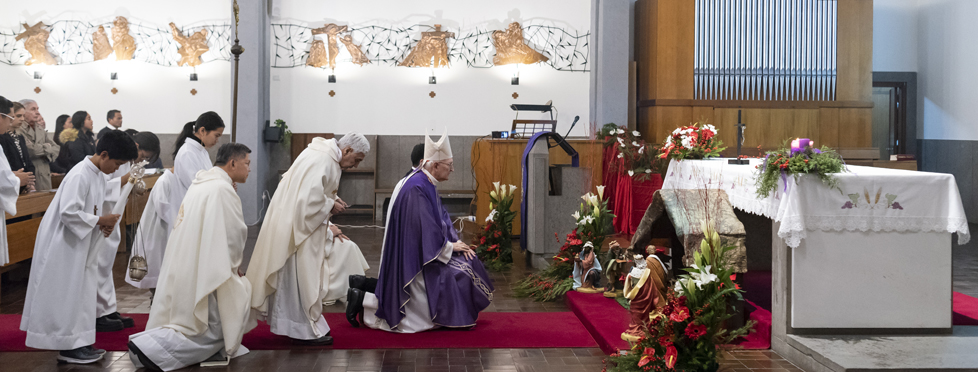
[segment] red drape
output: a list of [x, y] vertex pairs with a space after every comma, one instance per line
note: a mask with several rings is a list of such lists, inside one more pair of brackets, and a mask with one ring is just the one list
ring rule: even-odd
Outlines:
[[615, 216], [613, 224], [616, 232], [627, 235], [634, 234], [646, 210], [651, 203], [654, 192], [662, 188], [662, 180], [659, 174], [651, 174], [648, 180], [638, 181], [627, 174], [627, 170], [622, 172], [624, 160], [617, 157], [619, 152], [617, 146], [611, 146], [604, 150], [603, 174], [606, 196], [609, 202], [609, 208]]

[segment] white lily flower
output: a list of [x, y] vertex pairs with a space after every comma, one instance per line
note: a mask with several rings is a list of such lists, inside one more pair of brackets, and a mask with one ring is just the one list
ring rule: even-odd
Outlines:
[[644, 146], [643, 146], [639, 148], [638, 152], [639, 154], [643, 154], [646, 147]]
[[624, 144], [624, 139], [619, 137], [618, 139], [617, 137], [617, 141], [621, 144]]
[[617, 156], [617, 158], [623, 158], [623, 153], [619, 153]]
[[618, 128], [618, 134], [625, 134], [625, 130], [620, 128], [619, 130]]
[[499, 190], [500, 186], [500, 182], [493, 182], [494, 188], [495, 190]]
[[597, 195], [591, 194], [590, 199], [589, 201], [591, 205], [596, 207], [599, 206], [600, 202]]
[[599, 199], [603, 200], [604, 199], [603, 194], [605, 187], [604, 185], [603, 185], [596, 186], [596, 187]]
[[572, 218], [573, 216], [575, 220], [580, 220], [580, 215], [579, 211], [575, 211], [572, 215]]
[[598, 205], [595, 205], [594, 208], [594, 215], [596, 215], [600, 214], [600, 210]]
[[490, 214], [487, 217], [485, 221], [488, 223], [494, 221], [494, 218], [497, 212], [496, 210], [492, 210]]
[[490, 194], [491, 198], [495, 199], [497, 198], [497, 194], [495, 190], [493, 191], [491, 191]]
[[588, 224], [593, 223], [595, 219], [594, 218], [593, 216], [589, 215], [585, 217], [584, 220]]
[[634, 176], [634, 172], [633, 170], [629, 170], [628, 172], [629, 176]]
[[677, 281], [674, 288], [675, 292], [679, 295], [683, 295], [684, 294], [683, 291], [682, 283], [681, 281]]
[[590, 198], [591, 193], [590, 192], [585, 194], [580, 198], [586, 202], [588, 202]]
[[641, 145], [636, 142], [638, 141], [633, 141], [632, 144], [634, 147], [640, 147]]
[[641, 135], [639, 131], [633, 131], [632, 134], [637, 137], [639, 137]]
[[645, 172], [647, 174], [649, 174], [653, 171], [650, 169], [646, 169]]

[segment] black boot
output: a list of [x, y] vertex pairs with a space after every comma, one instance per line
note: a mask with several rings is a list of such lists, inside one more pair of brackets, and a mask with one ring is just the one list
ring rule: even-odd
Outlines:
[[116, 319], [112, 319], [108, 316], [104, 316], [96, 319], [96, 332], [111, 332], [120, 331], [124, 329], [124, 325], [122, 321]]
[[153, 362], [131, 341], [128, 341], [128, 347], [129, 351], [136, 356], [140, 363], [142, 363], [144, 368], [151, 371], [161, 371], [163, 370]]
[[306, 346], [328, 346], [333, 344], [333, 339], [329, 333], [317, 339], [306, 340], [298, 339], [292, 339], [292, 343], [294, 344]]
[[355, 288], [351, 288], [348, 290], [347, 301], [346, 316], [351, 325], [356, 328], [360, 327], [360, 323], [357, 319], [358, 314], [362, 318], [362, 314], [364, 310], [363, 303], [365, 293], [361, 290]]
[[119, 312], [115, 312], [106, 316], [109, 317], [107, 318], [118, 320], [122, 322], [124, 327], [126, 328], [130, 328], [135, 327], [135, 323], [133, 319], [128, 317], [123, 317]]
[[375, 293], [377, 282], [377, 278], [369, 278], [365, 276], [361, 275], [352, 275], [348, 278], [349, 282], [350, 288], [355, 288], [365, 292]]

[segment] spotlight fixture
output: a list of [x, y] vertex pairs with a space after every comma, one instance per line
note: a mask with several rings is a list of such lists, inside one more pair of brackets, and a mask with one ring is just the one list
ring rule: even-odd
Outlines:
[[34, 71], [33, 74], [33, 78], [36, 80], [41, 80], [42, 78], [42, 74], [38, 71]]
[[436, 77], [432, 75], [432, 76], [429, 77], [429, 84], [437, 84], [436, 79]]
[[110, 79], [114, 81], [114, 80], [118, 80], [118, 77], [116, 72], [112, 72], [111, 74], [110, 72]]
[[197, 73], [191, 73], [190, 76], [190, 81], [198, 81], [198, 77]]
[[519, 85], [519, 77], [512, 77], [511, 80], [511, 85]]
[[328, 76], [328, 83], [336, 83], [336, 76], [332, 74]]

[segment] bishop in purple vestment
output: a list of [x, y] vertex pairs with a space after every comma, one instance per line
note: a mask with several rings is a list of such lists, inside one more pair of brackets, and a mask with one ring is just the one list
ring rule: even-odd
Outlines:
[[359, 326], [358, 316], [367, 327], [395, 332], [412, 333], [439, 327], [465, 328], [474, 326], [480, 312], [490, 305], [494, 288], [482, 263], [476, 257], [471, 247], [460, 241], [448, 214], [442, 205], [436, 186], [438, 182], [447, 180], [453, 169], [452, 157], [447, 134], [437, 143], [426, 138], [424, 164], [401, 180], [394, 191], [388, 215], [379, 275], [375, 285], [364, 278], [351, 277], [351, 288], [348, 294], [347, 316], [353, 326]]

